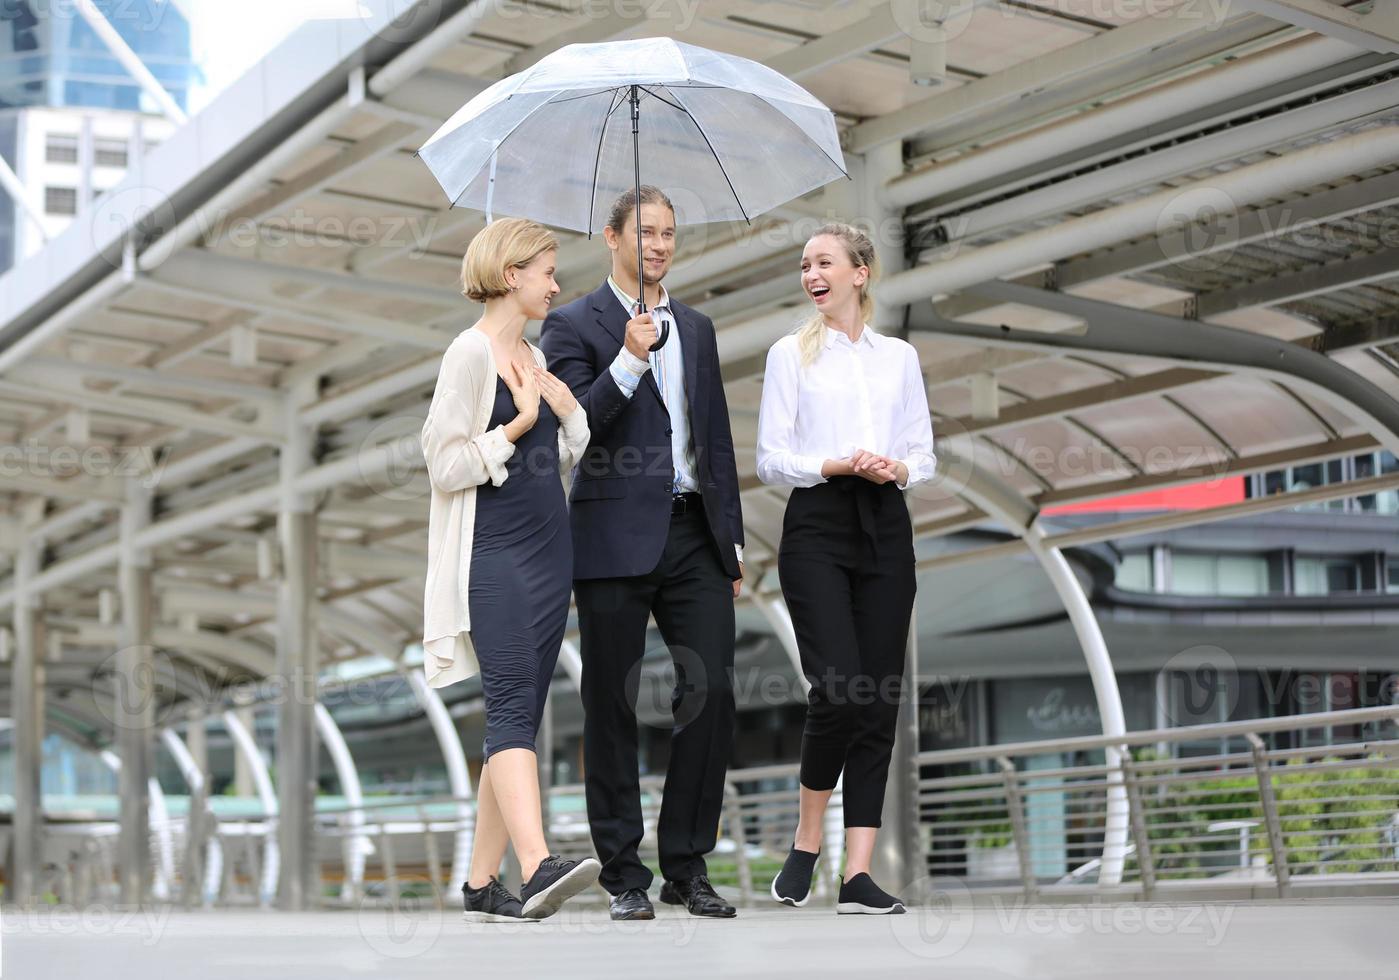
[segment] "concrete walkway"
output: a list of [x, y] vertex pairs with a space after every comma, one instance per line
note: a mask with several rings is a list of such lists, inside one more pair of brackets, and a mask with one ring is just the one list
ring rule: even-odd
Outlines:
[[731, 977], [966, 978], [1120, 978], [1322, 980], [1336, 977], [1399, 978], [1399, 960], [1393, 946], [1399, 903], [1385, 900], [1319, 901], [1243, 905], [995, 906], [973, 909], [918, 909], [899, 917], [837, 917], [831, 910], [744, 909], [734, 921], [698, 920], [663, 906], [651, 923], [611, 923], [598, 907], [570, 909], [543, 923], [469, 926], [456, 913], [407, 909], [395, 915], [380, 909], [302, 913], [244, 911], [128, 913], [110, 909], [4, 910], [0, 963], [5, 978], [63, 977], [108, 980], [251, 980], [314, 980], [360, 976], [470, 978], [600, 977], [725, 978]]

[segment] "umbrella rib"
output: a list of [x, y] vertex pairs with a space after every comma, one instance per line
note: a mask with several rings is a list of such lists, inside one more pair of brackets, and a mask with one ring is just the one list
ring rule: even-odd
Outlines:
[[646, 90], [656, 99], [679, 110], [687, 116], [695, 126], [715, 160], [743, 216], [746, 223], [751, 225], [751, 220], [733, 184], [721, 159], [717, 153], [702, 126], [689, 110], [683, 106], [672, 102], [647, 89]]
[[601, 151], [605, 137], [606, 129], [611, 117], [622, 103], [620, 95], [621, 89], [617, 88], [612, 91], [613, 99], [613, 104], [604, 118], [600, 133], [595, 156], [594, 171], [590, 191], [589, 216], [588, 221], [587, 235], [590, 240], [592, 236], [593, 219], [597, 192], [597, 181]]
[[[834, 160], [816, 140], [810, 140], [822, 153], [826, 158], [840, 170], [843, 175], [850, 179], [849, 174], [842, 162]], [[682, 106], [664, 98], [642, 85], [642, 89], [664, 103], [686, 113], [693, 120], [694, 118], [692, 114]], [[704, 85], [674, 84], [666, 87], [671, 88], [706, 89], [723, 89], [728, 90], [726, 86]], [[696, 122], [697, 129], [700, 126], [696, 120]], [[700, 133], [704, 134], [702, 128]], [[742, 208], [741, 201], [739, 206]]]

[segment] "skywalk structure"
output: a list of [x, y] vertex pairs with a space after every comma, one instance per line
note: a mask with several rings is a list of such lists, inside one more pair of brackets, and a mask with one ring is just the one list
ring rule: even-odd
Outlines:
[[[1399, 430], [1395, 215], [1399, 186], [1399, 12], [1302, 0], [1144, 8], [1100, 20], [1051, 3], [963, 3], [939, 23], [919, 4], [718, 3], [604, 7], [430, 1], [362, 4], [367, 16], [310, 22], [130, 169], [67, 229], [0, 279], [0, 420], [7, 449], [0, 534], [0, 605], [14, 772], [6, 898], [243, 900], [304, 909], [411, 866], [448, 891], [463, 877], [471, 830], [470, 695], [427, 689], [418, 666], [427, 505], [418, 435], [443, 349], [477, 314], [453, 285], [462, 250], [484, 216], [450, 209], [411, 152], [472, 94], [566, 43], [661, 34], [758, 59], [807, 86], [837, 111], [851, 177], [750, 225], [687, 229], [667, 287], [715, 319], [743, 481], [749, 579], [740, 608], [741, 668], [791, 679], [777, 703], [799, 703], [794, 640], [774, 571], [784, 496], [756, 481], [752, 453], [765, 352], [802, 314], [795, 265], [807, 235], [830, 216], [873, 230], [885, 265], [875, 325], [918, 347], [935, 416], [941, 479], [910, 499], [922, 575], [910, 681], [946, 677], [961, 600], [1020, 614], [1033, 587], [1076, 662], [1025, 643], [1017, 656], [1087, 677], [1091, 728], [1061, 742], [934, 749], [928, 711], [906, 704], [880, 859], [899, 881], [981, 877], [1032, 894], [1080, 887], [1133, 896], [1216, 877], [1226, 852], [1231, 894], [1282, 893], [1308, 885], [1381, 888], [1395, 868], [1391, 757], [1373, 759], [1399, 709], [1372, 702], [1299, 720], [1189, 716], [1212, 726], [1182, 732], [1171, 709], [1129, 727], [1122, 674], [1263, 666], [1231, 651], [1236, 630], [1264, 628], [1282, 667], [1300, 643], [1365, 644], [1368, 667], [1393, 672], [1391, 570]], [[1263, 599], [1212, 610], [1192, 651], [1151, 648], [1161, 617], [1105, 618], [1093, 573], [1104, 545], [1152, 539], [1153, 583], [1166, 582], [1159, 541], [1200, 528], [1364, 499], [1368, 562], [1356, 566], [1354, 595], [1287, 606], [1299, 574], [1295, 555], [1263, 567]], [[332, 711], [353, 675], [398, 678], [424, 724], [446, 792], [365, 807], [360, 766]], [[39, 773], [45, 732], [106, 756], [118, 779], [117, 839], [44, 818]], [[754, 864], [790, 836], [795, 768], [789, 763], [736, 769], [726, 830], [741, 891], [762, 894]], [[1088, 519], [1057, 516], [1078, 505], [1232, 480], [1238, 500]], [[1348, 772], [1357, 824], [1299, 825], [1289, 779]], [[568, 298], [594, 287], [607, 268], [602, 244], [563, 234], [558, 277]], [[1171, 819], [1171, 787], [1193, 786], [1207, 803], [1229, 773], [1246, 784], [1239, 814]], [[97, 28], [158, 112], [179, 108], [118, 33]], [[214, 795], [229, 775], [211, 764], [211, 739], [229, 747], [250, 806], [234, 818]], [[587, 846], [560, 785], [550, 828], [560, 848]], [[554, 704], [562, 725], [580, 663], [567, 640]], [[683, 197], [683, 175], [643, 175]], [[1267, 474], [1321, 473], [1306, 489]], [[341, 799], [317, 807], [318, 784]]]

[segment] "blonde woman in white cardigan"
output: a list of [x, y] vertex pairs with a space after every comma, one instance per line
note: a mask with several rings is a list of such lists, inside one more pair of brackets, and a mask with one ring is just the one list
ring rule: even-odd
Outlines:
[[[486, 306], [482, 319], [455, 339], [445, 354], [421, 440], [432, 486], [425, 613], [425, 669], [430, 686], [440, 687], [480, 673], [485, 706], [486, 731], [473, 850], [468, 880], [462, 884], [466, 917], [491, 920], [544, 918], [597, 879], [601, 869], [595, 858], [574, 862], [549, 854], [543, 832], [535, 740], [566, 625], [572, 574], [572, 542], [560, 472], [571, 470], [590, 438], [585, 413], [567, 387], [546, 370], [543, 354], [523, 337], [527, 321], [544, 319], [559, 288], [554, 279], [557, 240], [545, 227], [523, 219], [500, 219], [472, 239], [462, 264], [463, 293]], [[525, 881], [517, 899], [496, 878], [508, 842], [513, 843]]]

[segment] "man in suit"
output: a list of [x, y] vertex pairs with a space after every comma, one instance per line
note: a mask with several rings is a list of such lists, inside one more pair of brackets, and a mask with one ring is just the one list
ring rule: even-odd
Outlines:
[[[639, 787], [637, 720], [634, 703], [649, 617], [653, 614], [676, 665], [675, 724], [658, 828], [662, 900], [701, 916], [732, 917], [737, 911], [709, 885], [704, 855], [715, 846], [733, 734], [734, 603], [742, 585], [743, 533], [736, 466], [713, 324], [706, 316], [670, 298], [661, 283], [675, 252], [675, 216], [670, 200], [655, 187], [642, 186], [638, 209], [634, 190], [616, 201], [603, 234], [612, 255], [612, 273], [597, 290], [548, 314], [540, 341], [552, 373], [567, 383], [586, 410], [592, 439], [575, 472], [570, 502], [574, 547], [574, 584], [581, 640], [586, 796], [593, 841], [604, 867], [600, 880], [612, 895], [612, 919], [650, 919], [655, 912], [646, 892], [654, 877], [637, 855], [643, 832]], [[637, 221], [641, 222], [647, 314], [637, 315]], [[670, 328], [668, 343], [652, 353], [662, 323]]]

